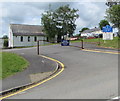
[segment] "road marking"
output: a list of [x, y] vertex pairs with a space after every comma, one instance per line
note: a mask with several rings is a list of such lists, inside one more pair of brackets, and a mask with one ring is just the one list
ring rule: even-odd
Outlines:
[[118, 99], [120, 99], [120, 95], [119, 97], [115, 97], [111, 99], [113, 100]]
[[107, 51], [95, 50], [83, 49], [83, 51], [96, 52], [104, 53], [115, 54], [120, 54], [120, 52], [113, 52]]
[[120, 96], [119, 96], [112, 98], [106, 101], [120, 101]]
[[[18, 91], [14, 93], [12, 93], [3, 97], [0, 98], [0, 100], [10, 97], [25, 91], [40, 85], [54, 78], [64, 71], [64, 64], [57, 60], [46, 56], [40, 55], [41, 56], [44, 58], [46, 58], [56, 62], [60, 64], [62, 68], [58, 73], [52, 76], [51, 77], [44, 80], [43, 81], [29, 87], [22, 90]], [[56, 70], [55, 69], [55, 71], [56, 71]]]
[[44, 59], [43, 61], [42, 59], [42, 63], [45, 63]]

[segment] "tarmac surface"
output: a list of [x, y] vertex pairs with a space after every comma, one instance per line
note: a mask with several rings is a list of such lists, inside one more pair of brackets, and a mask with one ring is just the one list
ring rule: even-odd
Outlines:
[[34, 48], [34, 52], [32, 48], [27, 48], [25, 49], [10, 49], [4, 50], [4, 51], [16, 53], [22, 56], [27, 60], [28, 60], [29, 64], [28, 68], [26, 69], [22, 72], [20, 72], [14, 75], [9, 77], [2, 80], [2, 91], [3, 91], [16, 87], [24, 85], [31, 83], [32, 83], [30, 76], [31, 75], [38, 74], [40, 73], [54, 71], [56, 69], [57, 65], [57, 63], [48, 59], [43, 58], [37, 55], [36, 48]]
[[[53, 45], [51, 46], [41, 46], [40, 50], [40, 54], [56, 59], [62, 62], [65, 66], [65, 70], [59, 75], [53, 79], [43, 84], [29, 90], [23, 92], [23, 93], [12, 96], [7, 99], [110, 99], [114, 97], [118, 96], [118, 55], [116, 54], [111, 54], [100, 52], [99, 53], [95, 52], [88, 52], [83, 50], [79, 50], [81, 49], [77, 47], [63, 46], [57, 45]], [[24, 49], [24, 53], [31, 51], [31, 54], [34, 53], [36, 48], [30, 48], [28, 49]], [[117, 50], [112, 50], [110, 51], [114, 52]], [[19, 51], [22, 53], [23, 50]]]

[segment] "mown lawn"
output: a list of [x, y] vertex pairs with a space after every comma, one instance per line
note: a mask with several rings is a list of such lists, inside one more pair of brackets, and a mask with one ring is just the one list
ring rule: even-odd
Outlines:
[[0, 58], [2, 55], [2, 61], [0, 70], [2, 71], [0, 71], [2, 74], [0, 77], [0, 79], [3, 79], [9, 76], [16, 74], [18, 72], [20, 72], [27, 68], [29, 64], [27, 60], [26, 60], [22, 57], [14, 53], [4, 52], [0, 52]]
[[[112, 40], [105, 40], [105, 42], [102, 38], [98, 39], [100, 38], [92, 39], [84, 39], [84, 42], [93, 43], [95, 43], [99, 46], [104, 47], [113, 48], [120, 49], [120, 38], [118, 37], [114, 37], [114, 39]], [[74, 42], [80, 42], [80, 40], [75, 40], [77, 41], [71, 41]], [[99, 43], [100, 41], [100, 45]]]
[[102, 40], [100, 45], [98, 45], [104, 47], [115, 48], [120, 49], [120, 38], [118, 37], [116, 37], [112, 40], [108, 40], [104, 41]]

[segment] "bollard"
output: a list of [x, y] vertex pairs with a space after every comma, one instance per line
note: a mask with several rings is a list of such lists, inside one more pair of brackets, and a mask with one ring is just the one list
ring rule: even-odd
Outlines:
[[37, 52], [39, 56], [39, 41], [37, 41]]
[[82, 46], [81, 48], [84, 49], [83, 39], [81, 40]]

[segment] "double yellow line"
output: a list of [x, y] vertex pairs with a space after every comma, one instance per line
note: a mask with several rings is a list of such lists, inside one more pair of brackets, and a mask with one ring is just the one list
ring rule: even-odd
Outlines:
[[[41, 56], [44, 58], [46, 58], [56, 62], [60, 64], [62, 68], [59, 72], [52, 76], [44, 80], [43, 81], [29, 87], [24, 89], [10, 94], [2, 97], [1, 96], [0, 100], [13, 96], [17, 94], [25, 91], [40, 85], [54, 78], [59, 75], [59, 74], [63, 72], [64, 68], [64, 64], [57, 60], [46, 56], [40, 55]], [[54, 73], [56, 71], [55, 69]]]

